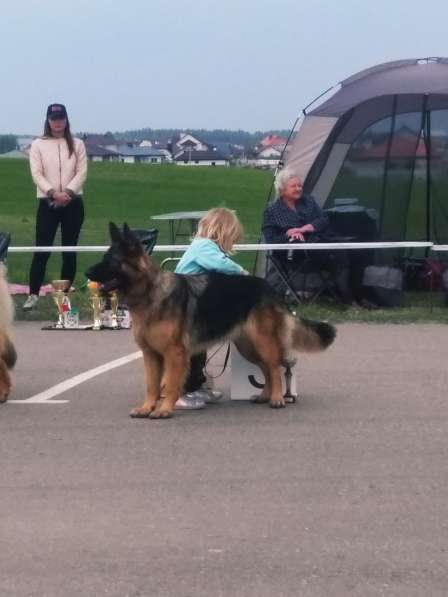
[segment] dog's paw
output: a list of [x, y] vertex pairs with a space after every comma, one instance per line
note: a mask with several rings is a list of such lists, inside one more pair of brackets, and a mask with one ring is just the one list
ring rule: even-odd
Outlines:
[[149, 418], [154, 419], [164, 419], [171, 418], [173, 415], [173, 411], [163, 410], [154, 410], [149, 414]]
[[270, 407], [274, 409], [278, 409], [283, 408], [286, 406], [285, 402], [283, 398], [276, 400], [271, 398], [269, 402]]
[[260, 404], [269, 402], [270, 400], [269, 396], [263, 396], [262, 394], [260, 395], [255, 395], [250, 398], [250, 402], [254, 403], [255, 404]]
[[128, 415], [132, 418], [147, 418], [150, 416], [151, 410], [146, 408], [140, 407], [135, 407], [137, 408], [133, 408]]
[[9, 394], [12, 387], [6, 384], [0, 384], [0, 403], [5, 403], [8, 399]]

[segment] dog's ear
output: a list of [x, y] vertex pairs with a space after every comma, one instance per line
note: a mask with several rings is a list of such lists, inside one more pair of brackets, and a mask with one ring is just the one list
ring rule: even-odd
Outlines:
[[123, 237], [130, 240], [131, 239], [135, 237], [135, 236], [132, 232], [128, 224], [125, 222], [122, 229]]
[[120, 230], [113, 222], [109, 222], [109, 229], [110, 237], [112, 241], [112, 243], [117, 244], [121, 242], [122, 238]]
[[141, 245], [140, 241], [138, 237], [129, 227], [127, 223], [124, 223], [122, 233], [122, 239], [128, 248], [132, 250], [137, 250], [141, 249]]

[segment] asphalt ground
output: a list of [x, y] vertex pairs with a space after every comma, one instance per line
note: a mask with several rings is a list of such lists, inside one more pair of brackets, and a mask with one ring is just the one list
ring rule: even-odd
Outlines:
[[[348, 597], [445, 597], [448, 593], [448, 510], [447, 375], [448, 329], [441, 325], [340, 325], [335, 345], [323, 354], [301, 356], [296, 374], [301, 401], [277, 412], [265, 406], [226, 400], [201, 411], [177, 412], [173, 420], [157, 421], [129, 419], [128, 413], [143, 397], [143, 370], [140, 358], [97, 376], [45, 402], [33, 403], [26, 400], [73, 376], [136, 351], [130, 332], [43, 332], [38, 324], [18, 323], [14, 332], [19, 358], [11, 400], [0, 408], [1, 483], [0, 536], [0, 597], [172, 597]], [[228, 392], [228, 371], [215, 384]], [[223, 355], [221, 351], [212, 368], [217, 372]]]

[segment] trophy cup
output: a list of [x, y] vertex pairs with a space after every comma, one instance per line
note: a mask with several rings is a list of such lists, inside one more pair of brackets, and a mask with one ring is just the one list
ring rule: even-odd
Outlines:
[[109, 295], [111, 308], [111, 328], [115, 330], [120, 329], [120, 325], [119, 325], [117, 316], [118, 306], [118, 295], [116, 291], [112, 291]]
[[70, 280], [52, 280], [51, 283], [53, 290], [53, 298], [58, 310], [58, 322], [53, 326], [57, 329], [65, 329], [64, 320], [64, 308], [66, 301], [65, 293], [68, 289], [70, 285]]
[[103, 300], [100, 294], [100, 290], [98, 282], [89, 281], [87, 286], [88, 286], [90, 294], [90, 299], [93, 311], [93, 323], [92, 330], [101, 330], [102, 326], [101, 317], [101, 312]]
[[298, 396], [292, 393], [291, 390], [292, 371], [291, 370], [297, 362], [296, 359], [288, 359], [283, 362], [283, 364], [285, 371], [284, 375], [285, 379], [285, 392], [283, 397], [286, 403], [296, 403]]

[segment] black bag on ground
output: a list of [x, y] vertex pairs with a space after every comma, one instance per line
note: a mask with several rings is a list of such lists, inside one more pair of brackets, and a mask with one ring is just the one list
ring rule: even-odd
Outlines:
[[387, 266], [380, 266], [373, 265], [365, 267], [363, 279], [364, 296], [371, 302], [384, 307], [397, 307], [401, 306], [403, 299], [403, 273], [401, 269], [397, 267]]

